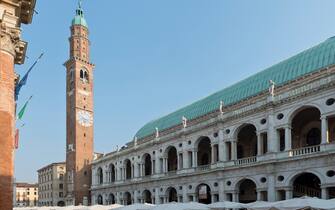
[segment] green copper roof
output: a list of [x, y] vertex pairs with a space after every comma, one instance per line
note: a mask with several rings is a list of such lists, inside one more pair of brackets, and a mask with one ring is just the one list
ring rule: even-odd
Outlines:
[[80, 25], [85, 27], [88, 28], [87, 22], [86, 21], [84, 17], [84, 13], [81, 7], [81, 3], [80, 2], [78, 9], [76, 11], [76, 15], [72, 21], [72, 25]]
[[302, 52], [292, 57], [266, 69], [235, 84], [213, 94], [201, 100], [195, 102], [170, 114], [150, 122], [143, 126], [135, 135], [137, 138], [141, 138], [154, 134], [156, 126], [160, 131], [172, 127], [182, 123], [182, 117], [184, 116], [189, 120], [196, 118], [216, 110], [219, 109], [220, 101], [223, 101], [225, 105], [228, 105], [236, 103], [242, 100], [256, 95], [264, 91], [268, 91], [269, 85], [269, 80], [273, 80], [277, 85], [281, 85], [305, 75], [329, 66], [335, 64], [335, 37], [331, 37], [318, 45]]

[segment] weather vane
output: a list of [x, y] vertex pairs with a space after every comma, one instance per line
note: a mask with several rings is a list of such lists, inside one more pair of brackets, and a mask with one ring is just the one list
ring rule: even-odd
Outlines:
[[79, 0], [78, 3], [79, 8], [82, 8], [82, 0]]

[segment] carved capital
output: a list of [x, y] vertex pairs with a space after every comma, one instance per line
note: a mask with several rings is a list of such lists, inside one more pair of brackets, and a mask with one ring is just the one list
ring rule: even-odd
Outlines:
[[27, 44], [27, 43], [21, 40], [20, 39], [21, 33], [20, 29], [13, 28], [7, 27], [5, 23], [1, 21], [0, 26], [0, 50], [8, 53], [12, 55], [15, 59], [15, 63], [17, 64], [21, 64], [24, 62]]

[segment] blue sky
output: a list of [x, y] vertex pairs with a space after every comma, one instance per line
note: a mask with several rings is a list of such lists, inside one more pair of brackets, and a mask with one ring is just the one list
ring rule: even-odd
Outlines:
[[[131, 140], [135, 134], [145, 123], [182, 107], [247, 77], [280, 61], [319, 43], [335, 34], [335, 2], [331, 0], [270, 0], [170, 0], [166, 1], [148, 0], [102, 0], [96, 1], [88, 0], [83, 2], [86, 19], [89, 25], [91, 45], [91, 61], [97, 65], [94, 73], [95, 93], [94, 99], [95, 107], [95, 151], [107, 153]], [[37, 0], [36, 10], [40, 13], [34, 16], [33, 24], [23, 27], [23, 39], [29, 42], [26, 64], [15, 67], [20, 74], [24, 73], [42, 51], [46, 52], [44, 58], [36, 67], [30, 76], [27, 86], [22, 89], [19, 104], [19, 108], [30, 95], [34, 95], [24, 117], [25, 127], [21, 128], [20, 148], [16, 151], [15, 164], [16, 181], [36, 182], [38, 169], [50, 163], [65, 160], [65, 104], [65, 69], [63, 64], [68, 58], [68, 47], [69, 27], [77, 5], [76, 1], [63, 0], [49, 1]]]

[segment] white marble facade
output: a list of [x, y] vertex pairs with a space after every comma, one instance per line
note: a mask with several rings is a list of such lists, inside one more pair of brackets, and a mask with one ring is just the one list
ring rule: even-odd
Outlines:
[[305, 195], [316, 196], [326, 199], [335, 197], [335, 85], [335, 68], [328, 68], [312, 75], [308, 75], [300, 79], [275, 89], [274, 96], [268, 93], [264, 93], [241, 102], [220, 112], [218, 104], [218, 112], [209, 114], [193, 122], [189, 122], [188, 127], [182, 126], [160, 135], [159, 138], [152, 137], [129, 142], [127, 147], [110, 153], [94, 161], [92, 168], [92, 181], [91, 192], [93, 204], [107, 204], [114, 203], [125, 204], [145, 202], [149, 202], [158, 204], [173, 201], [181, 202], [196, 201], [207, 203], [225, 200], [247, 202], [258, 200], [275, 201]]

